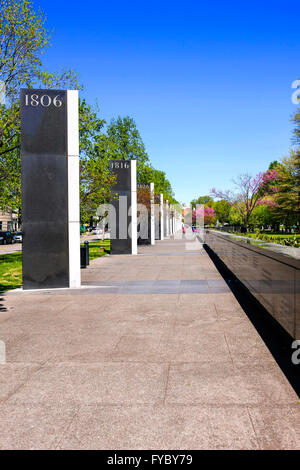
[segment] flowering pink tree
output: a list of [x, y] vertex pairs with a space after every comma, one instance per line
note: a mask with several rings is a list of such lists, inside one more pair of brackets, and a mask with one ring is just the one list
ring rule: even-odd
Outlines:
[[197, 217], [202, 218], [204, 214], [204, 224], [207, 225], [211, 224], [215, 222], [216, 216], [214, 209], [208, 206], [202, 206], [201, 204], [201, 206], [194, 210], [193, 209], [192, 218], [194, 224], [196, 223]]
[[263, 204], [271, 205], [275, 204], [271, 196], [278, 190], [274, 185], [274, 181], [278, 178], [278, 172], [275, 170], [268, 170], [262, 174], [262, 172], [253, 177], [247, 173], [241, 175], [235, 180], [233, 180], [235, 187], [235, 191], [227, 190], [223, 191], [212, 188], [211, 192], [213, 196], [228, 201], [242, 216], [246, 228], [248, 225], [249, 218], [256, 206]]

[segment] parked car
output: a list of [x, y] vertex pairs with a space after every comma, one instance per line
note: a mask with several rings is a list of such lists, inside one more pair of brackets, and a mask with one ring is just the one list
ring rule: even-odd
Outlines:
[[1, 231], [0, 234], [0, 243], [3, 244], [10, 244], [14, 243], [13, 236], [13, 234], [9, 231]]
[[22, 243], [22, 232], [18, 232], [13, 235], [13, 239], [15, 243]]
[[102, 229], [98, 227], [94, 227], [96, 228], [93, 228], [92, 233], [94, 235], [101, 235], [102, 233]]

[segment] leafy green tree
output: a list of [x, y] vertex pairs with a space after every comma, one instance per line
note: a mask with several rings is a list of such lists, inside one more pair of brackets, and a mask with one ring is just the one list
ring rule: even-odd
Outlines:
[[249, 222], [250, 217], [255, 207], [265, 202], [265, 198], [271, 193], [273, 188], [272, 185], [278, 176], [277, 170], [267, 170], [266, 172], [260, 173], [253, 177], [249, 174], [245, 174], [239, 175], [237, 179], [233, 180], [235, 187], [235, 191], [231, 190], [222, 191], [212, 187], [211, 193], [215, 196], [230, 203], [233, 206], [241, 213], [243, 220], [244, 226], [247, 227]]
[[42, 12], [36, 12], [31, 1], [27, 0], [0, 0], [0, 31], [1, 45], [0, 68], [0, 80], [5, 84], [7, 96], [12, 99], [16, 97], [20, 85], [30, 86], [35, 79], [39, 79], [41, 63], [40, 57], [46, 47], [49, 43], [50, 35], [44, 26], [45, 22], [45, 18]]
[[258, 225], [262, 226], [266, 228], [274, 223], [274, 212], [271, 207], [264, 204], [261, 205], [256, 207], [253, 211], [249, 219], [249, 224], [252, 225]]
[[296, 223], [299, 231], [300, 225], [300, 151], [295, 151], [291, 150], [290, 156], [282, 159], [282, 163], [278, 170], [278, 180], [277, 191], [274, 197], [276, 204], [274, 211], [287, 227]]
[[143, 142], [134, 120], [128, 116], [123, 118], [119, 116], [117, 119], [112, 119], [107, 128], [106, 134], [107, 134], [110, 159], [125, 160], [135, 159], [137, 162], [137, 181], [147, 183], [153, 182], [154, 184], [156, 194], [161, 193], [164, 195], [164, 200], [168, 199], [172, 204], [176, 202], [172, 188], [170, 183], [166, 176], [165, 172], [155, 169], [151, 164]]
[[[281, 163], [276, 160], [275, 160], [271, 162], [268, 168], [270, 170], [275, 170], [279, 171], [282, 167], [282, 163]], [[275, 186], [275, 183], [274, 184]]]
[[109, 161], [112, 157], [113, 151], [113, 145], [108, 137], [103, 130], [106, 123], [105, 120], [99, 118], [97, 114], [98, 108], [95, 109], [84, 100], [80, 100], [79, 111], [80, 164], [80, 203], [81, 219], [83, 223], [91, 222], [96, 215], [99, 206], [108, 202], [112, 196], [111, 187], [116, 178], [109, 173]]
[[300, 175], [300, 152], [291, 150], [289, 157], [283, 158], [281, 162], [273, 161], [269, 166], [269, 170], [274, 170], [278, 173], [276, 179], [270, 183], [270, 193], [264, 201], [268, 204], [263, 204], [255, 208], [251, 216], [250, 223], [266, 226], [271, 226], [273, 231], [278, 231], [282, 223], [288, 231], [293, 224], [299, 227], [300, 205], [299, 201]]
[[172, 204], [177, 202], [174, 197], [174, 193], [170, 182], [167, 178], [165, 172], [160, 170], [155, 169], [154, 172], [153, 183], [154, 181], [155, 192], [159, 194], [163, 194], [164, 200], [167, 200]]
[[292, 118], [293, 123], [294, 121], [295, 126], [293, 132], [293, 143], [294, 143], [298, 146], [300, 146], [300, 105], [295, 112]]
[[230, 210], [229, 215], [228, 221], [230, 225], [242, 225], [243, 221], [243, 217], [240, 211], [238, 211], [233, 205]]
[[163, 193], [164, 199], [168, 199], [172, 205], [176, 202], [171, 185], [163, 171], [156, 170], [150, 163], [145, 148], [134, 120], [128, 117], [113, 119], [107, 128], [106, 132], [104, 132], [105, 121], [98, 118], [97, 113], [98, 109], [94, 109], [84, 101], [81, 101], [80, 108], [80, 160], [81, 182], [81, 217], [84, 222], [91, 221], [95, 215], [98, 206], [108, 202], [113, 195], [111, 191], [111, 186], [116, 179], [109, 174], [109, 163], [110, 159], [124, 160], [137, 159], [137, 182], [154, 183], [156, 193]]
[[52, 73], [43, 68], [41, 58], [46, 48], [50, 46], [51, 33], [45, 28], [46, 17], [40, 9], [36, 12], [32, 0], [0, 0], [0, 81], [5, 87], [6, 97], [10, 104], [15, 102], [18, 99], [20, 86], [31, 88], [41, 84], [50, 88], [54, 88], [67, 84], [73, 84], [73, 88], [78, 87], [77, 77], [72, 70], [64, 70]]
[[223, 223], [228, 222], [231, 206], [226, 200], [222, 200], [214, 202], [213, 206], [214, 212], [215, 210], [216, 217], [219, 222], [223, 224]]
[[201, 196], [196, 199], [193, 199], [190, 203], [192, 209], [196, 209], [197, 204], [198, 205], [202, 205], [202, 204], [209, 207], [213, 207], [213, 200], [210, 196], [206, 195], [205, 196]]
[[0, 182], [1, 186], [0, 209], [4, 210], [10, 207], [20, 211], [21, 192], [20, 135], [20, 120], [19, 91], [21, 87], [39, 87], [55, 88], [60, 87], [79, 88], [78, 79], [72, 70], [51, 73], [42, 67], [41, 57], [45, 50], [50, 44], [51, 35], [45, 27], [46, 18], [42, 11], [35, 11], [32, 0], [0, 0], [0, 79], [2, 95], [6, 97], [6, 103], [0, 105]]
[[169, 181], [166, 177], [165, 172], [156, 169], [150, 164], [144, 164], [141, 168], [137, 176], [138, 182], [150, 183], [153, 182], [154, 184], [154, 189], [156, 194], [163, 194], [164, 200], [168, 200], [172, 204], [176, 204], [177, 202], [174, 197], [174, 193], [171, 185]]
[[133, 159], [137, 160], [137, 174], [139, 175], [143, 167], [149, 160], [149, 158], [146, 152], [144, 143], [143, 142], [134, 120], [128, 116], [123, 118], [119, 116], [117, 119], [112, 119], [107, 128], [107, 135], [112, 145], [111, 150], [113, 159], [122, 160], [129, 160]]

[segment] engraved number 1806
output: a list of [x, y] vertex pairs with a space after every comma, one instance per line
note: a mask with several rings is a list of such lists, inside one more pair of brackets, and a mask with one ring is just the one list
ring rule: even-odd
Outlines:
[[31, 94], [33, 95], [25, 95], [25, 105], [27, 106], [31, 106], [36, 107], [40, 105], [44, 107], [49, 107], [52, 103], [55, 107], [60, 108], [62, 105], [62, 101], [58, 99], [60, 95], [58, 95], [52, 99], [49, 95], [44, 95], [40, 96], [36, 94]]

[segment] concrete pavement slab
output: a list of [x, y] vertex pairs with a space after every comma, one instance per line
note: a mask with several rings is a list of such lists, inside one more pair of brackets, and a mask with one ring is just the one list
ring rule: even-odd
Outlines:
[[225, 407], [165, 406], [123, 406], [107, 407], [98, 406], [83, 406], [79, 411], [61, 442], [59, 448], [64, 449], [159, 449], [163, 450], [174, 449], [258, 449], [259, 446], [246, 408], [229, 406]]
[[249, 407], [249, 413], [257, 438], [260, 448], [267, 450], [299, 450], [300, 446], [300, 404], [290, 405], [272, 406], [267, 404], [262, 407]]
[[33, 374], [39, 370], [40, 367], [41, 366], [33, 363], [26, 363], [12, 364], [6, 363], [8, 364], [0, 364], [0, 403], [4, 402], [25, 384], [27, 384], [30, 378]]
[[288, 383], [285, 377], [276, 365], [272, 366], [268, 363], [264, 368], [256, 364], [251, 370], [248, 365], [238, 368], [231, 363], [219, 362], [194, 363], [172, 364], [170, 368], [166, 398], [166, 403], [171, 404], [190, 404], [213, 405], [213, 403], [221, 404], [263, 404], [268, 403], [297, 404], [297, 396]]
[[69, 404], [98, 403], [110, 405], [115, 404], [141, 404], [162, 403], [166, 386], [167, 368], [166, 364], [134, 363], [123, 361], [125, 362], [108, 362], [95, 364], [71, 363], [72, 362], [46, 365], [34, 374], [28, 381], [26, 387], [21, 388], [6, 401], [10, 404], [64, 403]]
[[39, 405], [12, 405], [0, 404], [0, 414], [1, 430], [0, 449], [4, 450], [52, 450], [56, 448], [78, 411], [78, 407], [53, 405], [49, 404]]
[[298, 397], [265, 344], [205, 251], [186, 251], [186, 241], [171, 238], [149, 246], [139, 247], [139, 256], [105, 256], [92, 261], [87, 269], [82, 270], [83, 289], [7, 293], [1, 297], [0, 339], [6, 342], [7, 363], [0, 366], [0, 411], [4, 432], [0, 438], [0, 448], [125, 449], [228, 449], [299, 448], [300, 430]]

